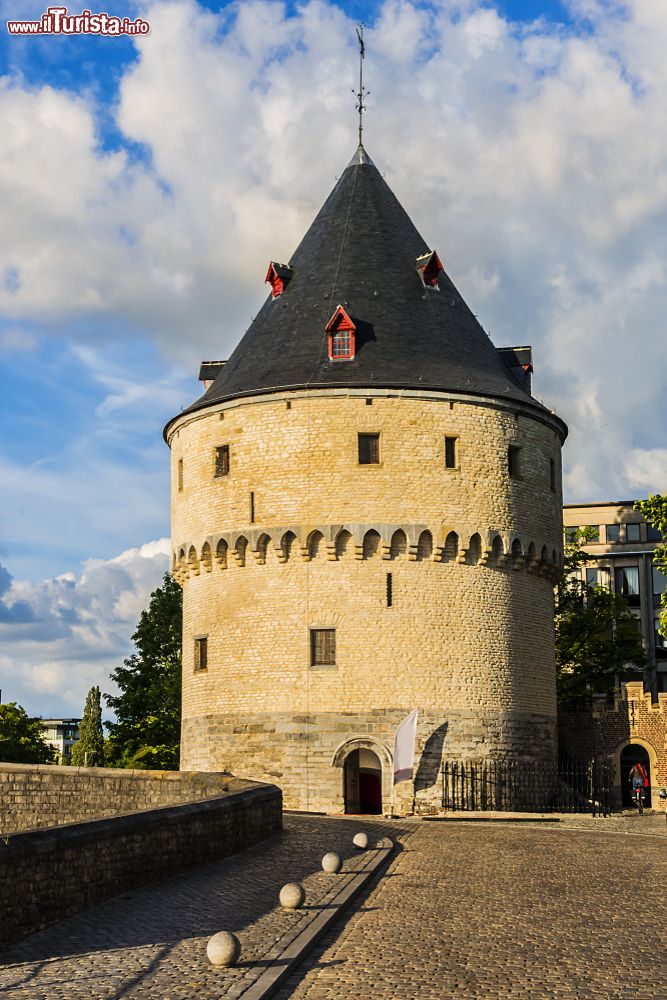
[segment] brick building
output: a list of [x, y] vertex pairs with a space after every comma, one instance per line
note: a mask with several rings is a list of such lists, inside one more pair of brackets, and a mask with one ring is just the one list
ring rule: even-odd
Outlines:
[[611, 704], [604, 695], [594, 696], [592, 713], [561, 713], [559, 720], [560, 751], [569, 756], [587, 759], [593, 756], [609, 758], [613, 765], [613, 793], [616, 806], [628, 805], [629, 786], [628, 775], [632, 762], [641, 761], [649, 777], [648, 805], [665, 810], [665, 800], [660, 798], [658, 791], [667, 786], [667, 641], [658, 631], [661, 608], [661, 596], [667, 586], [667, 579], [654, 563], [653, 553], [662, 540], [662, 534], [647, 522], [631, 501], [612, 501], [590, 504], [570, 504], [563, 506], [565, 537], [579, 528], [591, 528], [591, 540], [583, 547], [593, 558], [581, 570], [583, 580], [589, 585], [604, 586], [624, 596], [646, 650], [647, 666], [643, 675], [633, 671], [631, 666], [615, 678], [616, 696]]
[[272, 292], [229, 360], [202, 366], [205, 394], [164, 429], [172, 456], [173, 572], [184, 588], [182, 768], [221, 770], [278, 783], [290, 808], [373, 813], [391, 805], [395, 726], [413, 709], [419, 709], [415, 782], [397, 787], [422, 810], [438, 803], [441, 757], [465, 759], [509, 756], [551, 761], [556, 753], [556, 708], [552, 587], [562, 559], [561, 447], [567, 431], [562, 421], [530, 395], [530, 348], [496, 349], [447, 275], [436, 250], [424, 241], [361, 145], [287, 265], [271, 261], [266, 277]]

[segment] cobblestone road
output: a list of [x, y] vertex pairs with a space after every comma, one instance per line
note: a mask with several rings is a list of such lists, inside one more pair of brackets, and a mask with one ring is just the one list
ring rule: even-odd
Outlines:
[[328, 936], [287, 987], [276, 996], [281, 1000], [331, 1000], [365, 996], [380, 1000], [448, 1000], [452, 998], [559, 998], [595, 998], [601, 1000], [665, 1000], [667, 996], [667, 842], [664, 817], [628, 817], [592, 821], [585, 817], [567, 817], [560, 826], [493, 825], [484, 823], [421, 823], [380, 882], [341, 930]]
[[[351, 833], [364, 827], [375, 836], [391, 834], [402, 847], [388, 871], [307, 960], [297, 976], [277, 996], [326, 1000], [369, 997], [384, 1000], [471, 998], [593, 998], [611, 1000], [667, 1000], [667, 826], [663, 817], [600, 820], [572, 817], [558, 827], [477, 823], [382, 822], [285, 816], [285, 833], [237, 856], [157, 885], [135, 890], [31, 936], [2, 955], [0, 994], [3, 1000], [63, 1000], [73, 998], [143, 998], [171, 1000], [190, 998], [238, 998], [281, 949], [281, 942], [313, 913], [289, 914], [276, 909], [277, 890], [286, 880], [304, 880], [311, 907], [325, 900], [332, 881], [317, 869], [324, 850], [340, 850], [349, 869], [361, 860], [351, 852]], [[234, 970], [214, 970], [204, 956], [208, 937], [222, 927], [237, 930], [243, 945], [242, 963]]]

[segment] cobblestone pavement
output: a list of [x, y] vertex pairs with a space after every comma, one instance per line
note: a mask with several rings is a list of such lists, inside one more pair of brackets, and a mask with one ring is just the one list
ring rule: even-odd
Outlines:
[[[140, 888], [32, 935], [1, 955], [0, 990], [1, 1000], [63, 1000], [73, 998], [147, 998], [163, 1000], [238, 998], [315, 911], [287, 914], [276, 907], [278, 889], [288, 880], [303, 880], [311, 908], [325, 903], [333, 882], [318, 869], [324, 851], [339, 849], [351, 871], [364, 857], [352, 853], [351, 836], [358, 829], [395, 838], [400, 849], [387, 872], [312, 953], [279, 998], [409, 1000], [463, 998], [595, 998], [599, 1000], [667, 1000], [667, 848], [664, 817], [615, 817], [606, 821], [574, 816], [552, 825], [355, 820], [286, 815], [284, 833], [234, 857], [153, 886]], [[241, 964], [232, 970], [213, 970], [204, 955], [209, 935], [224, 927], [239, 932], [243, 949]]]
[[[396, 836], [401, 824], [285, 815], [283, 832], [242, 853], [152, 886], [138, 888], [38, 932], [0, 954], [0, 997], [4, 1000], [71, 1000], [75, 998], [150, 998], [154, 1000], [184, 1000], [188, 998], [237, 998], [282, 950], [281, 939], [289, 939], [320, 911], [313, 908], [341, 889], [341, 879], [323, 874], [320, 863], [324, 853], [334, 849], [345, 859], [344, 872], [362, 865], [364, 856], [352, 849], [352, 835], [358, 830], [367, 830], [374, 840], [385, 835]], [[211, 935], [222, 928], [235, 931], [242, 942], [242, 961], [232, 970], [215, 970], [206, 959], [206, 944]], [[277, 908], [279, 888], [288, 881], [302, 881], [307, 891], [306, 908], [293, 914]]]
[[665, 817], [626, 817], [606, 821], [567, 816], [559, 827], [478, 823], [421, 823], [387, 872], [339, 931], [330, 933], [278, 996], [279, 1000], [326, 1000], [367, 997], [377, 1000], [448, 1000], [452, 998], [559, 998], [592, 998], [610, 1000], [665, 1000], [667, 996], [667, 843], [664, 837]]

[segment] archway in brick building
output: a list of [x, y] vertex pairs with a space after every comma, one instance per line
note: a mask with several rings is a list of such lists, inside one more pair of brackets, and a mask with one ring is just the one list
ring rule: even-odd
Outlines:
[[649, 781], [649, 785], [645, 790], [645, 807], [651, 807], [651, 788], [650, 759], [648, 750], [642, 745], [635, 743], [630, 743], [623, 748], [620, 757], [620, 769], [622, 804], [623, 808], [632, 808], [631, 793], [631, 787], [629, 779], [629, 773], [634, 764], [639, 763], [642, 767]]
[[365, 748], [351, 750], [345, 759], [344, 767], [345, 813], [350, 814], [382, 814], [382, 765], [380, 759], [372, 750]]

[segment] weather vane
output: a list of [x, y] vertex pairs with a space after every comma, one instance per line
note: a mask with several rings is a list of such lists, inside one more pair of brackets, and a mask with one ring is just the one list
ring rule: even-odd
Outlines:
[[359, 145], [362, 146], [363, 118], [363, 112], [367, 109], [363, 103], [364, 99], [370, 92], [365, 89], [363, 85], [363, 62], [365, 55], [365, 47], [363, 37], [364, 24], [359, 24], [356, 29], [356, 33], [358, 38], [360, 48], [359, 67], [359, 89], [356, 94], [357, 100], [356, 110], [359, 112]]

